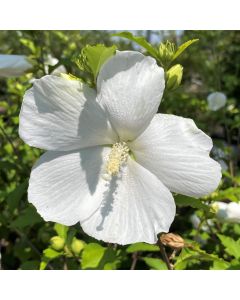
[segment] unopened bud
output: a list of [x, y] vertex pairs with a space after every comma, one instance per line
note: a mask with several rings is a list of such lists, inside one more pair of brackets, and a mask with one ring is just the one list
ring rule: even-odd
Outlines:
[[166, 66], [171, 63], [172, 60], [174, 56], [176, 49], [175, 44], [168, 41], [165, 43], [161, 43], [159, 47], [159, 57], [161, 62], [163, 66]]
[[51, 247], [55, 250], [59, 251], [63, 249], [64, 247], [65, 242], [64, 239], [58, 236], [55, 236], [50, 239]]
[[167, 71], [166, 76], [167, 85], [166, 85], [168, 90], [174, 90], [180, 86], [182, 78], [183, 72], [183, 68], [180, 64], [176, 64]]
[[182, 249], [185, 245], [184, 239], [180, 236], [176, 234], [170, 233], [166, 233], [168, 234], [162, 234], [160, 237], [160, 239], [163, 245], [168, 246], [174, 249]]
[[71, 245], [71, 248], [74, 254], [76, 255], [80, 254], [80, 253], [83, 249], [85, 245], [86, 244], [82, 241], [78, 239], [74, 238]]

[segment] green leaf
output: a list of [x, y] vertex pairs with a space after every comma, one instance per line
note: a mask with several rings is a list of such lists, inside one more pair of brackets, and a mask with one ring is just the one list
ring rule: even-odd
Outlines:
[[28, 182], [28, 180], [25, 180], [25, 181], [18, 185], [17, 186], [13, 191], [9, 193], [7, 198], [6, 200], [8, 203], [10, 211], [12, 211], [16, 208], [17, 208], [20, 201], [27, 190]]
[[223, 260], [221, 261], [214, 261], [213, 264], [213, 266], [209, 269], [214, 270], [225, 270], [229, 268], [230, 266], [231, 265], [227, 262]]
[[218, 234], [218, 236], [222, 243], [225, 248], [226, 252], [230, 255], [236, 258], [236, 259], [240, 259], [240, 239], [236, 240], [238, 241], [233, 240], [231, 237], [223, 236], [225, 235]]
[[60, 256], [62, 253], [55, 250], [51, 248], [48, 248], [44, 250], [43, 253], [44, 257], [48, 259], [53, 259]]
[[211, 194], [211, 200], [218, 201], [222, 200], [226, 200], [226, 199], [230, 200], [234, 202], [239, 202], [240, 200], [240, 187], [231, 187], [224, 190], [216, 191]]
[[186, 42], [179, 46], [173, 57], [172, 61], [174, 60], [180, 55], [191, 45], [199, 40], [200, 39], [193, 39], [191, 40], [190, 40]]
[[99, 72], [102, 66], [106, 61], [108, 59], [115, 54], [116, 50], [116, 46], [107, 47], [101, 44], [97, 44], [99, 45], [93, 46], [88, 45], [82, 49], [80, 60], [82, 56], [82, 62], [79, 63], [82, 65], [87, 65], [89, 72], [90, 70], [93, 75], [94, 81], [96, 84], [96, 79]]
[[209, 206], [202, 203], [201, 200], [194, 198], [193, 198], [186, 196], [180, 195], [178, 195], [174, 197], [175, 199], [176, 205], [182, 207], [189, 206], [198, 209], [202, 209], [207, 212], [211, 211]]
[[29, 39], [24, 38], [20, 38], [20, 39], [19, 41], [30, 50], [31, 50], [32, 53], [35, 53], [36, 52], [36, 48], [33, 41]]
[[157, 258], [144, 257], [142, 258], [145, 263], [151, 268], [157, 270], [167, 270], [167, 266], [166, 265], [162, 260]]
[[9, 225], [13, 228], [16, 227], [21, 229], [26, 227], [27, 226], [32, 226], [43, 221], [43, 220], [36, 210], [33, 206], [29, 206]]
[[82, 269], [93, 269], [97, 268], [100, 262], [103, 257], [106, 250], [106, 248], [105, 248], [100, 245], [96, 243], [90, 243], [84, 248], [82, 256], [82, 261], [81, 263]]
[[40, 264], [40, 270], [44, 270], [49, 262], [54, 259], [59, 257], [64, 253], [60, 252], [59, 252], [51, 248], [48, 248], [43, 251], [43, 256], [42, 260]]
[[120, 32], [122, 33], [114, 34], [112, 35], [115, 36], [122, 37], [137, 43], [137, 44], [141, 46], [150, 53], [153, 57], [158, 58], [158, 53], [156, 49], [149, 43], [148, 43], [144, 37], [138, 37], [133, 35], [132, 33], [128, 32]]
[[54, 228], [55, 231], [57, 232], [58, 236], [62, 237], [65, 241], [66, 240], [68, 231], [69, 229], [69, 227], [61, 224], [55, 223]]
[[127, 247], [126, 251], [127, 253], [142, 252], [147, 251], [156, 252], [160, 251], [158, 246], [156, 245], [149, 244], [145, 243], [143, 243], [139, 242], [141, 243], [136, 243], [131, 245]]
[[0, 170], [9, 170], [7, 171], [14, 169], [16, 169], [16, 164], [12, 163], [8, 161], [1, 161], [0, 159]]
[[174, 269], [180, 270], [185, 269], [186, 269], [187, 265], [190, 264], [194, 263], [198, 264], [202, 261], [216, 261], [222, 263], [223, 261], [222, 259], [217, 256], [218, 255], [208, 253], [205, 251], [199, 248], [200, 247], [193, 242], [191, 245], [192, 246], [190, 250], [190, 248], [183, 248], [180, 254], [177, 259], [176, 264], [175, 262]]
[[81, 265], [82, 269], [98, 269], [103, 270], [101, 269], [109, 270], [116, 269], [119, 262], [119, 258], [117, 256], [116, 252], [111, 248], [106, 248], [96, 243], [91, 243], [87, 245], [86, 245], [84, 249], [83, 249]]
[[21, 270], [38, 270], [39, 268], [39, 261], [35, 260], [29, 260], [31, 261], [27, 261], [21, 264], [20, 267]]

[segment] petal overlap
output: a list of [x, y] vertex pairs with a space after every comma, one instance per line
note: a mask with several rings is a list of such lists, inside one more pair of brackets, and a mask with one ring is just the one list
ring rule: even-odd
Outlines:
[[200, 197], [214, 191], [218, 186], [221, 176], [221, 168], [219, 164], [208, 156], [212, 146], [212, 140], [198, 128], [192, 120], [172, 115], [157, 114], [152, 121], [150, 125], [142, 135], [133, 142], [129, 144], [138, 162], [154, 174], [173, 192], [179, 193], [187, 196]]
[[138, 242], [157, 243], [157, 234], [160, 232], [168, 232], [170, 226], [175, 216], [175, 205], [173, 197], [167, 188], [162, 184], [158, 178], [133, 160], [129, 158], [127, 166], [123, 170], [120, 178], [113, 178], [107, 191], [105, 191], [104, 198], [100, 206], [92, 216], [81, 222], [83, 230], [90, 235], [98, 239], [108, 242], [122, 244], [128, 244]]
[[151, 57], [147, 57], [138, 52], [130, 51], [123, 51], [115, 53], [117, 54], [107, 61], [103, 66], [99, 74], [97, 83], [98, 93], [98, 101], [107, 112], [109, 118], [113, 126], [119, 134], [120, 139], [125, 141], [132, 140], [138, 136], [142, 132], [146, 129], [157, 110], [160, 103], [165, 85], [163, 69], [157, 65], [155, 60]]
[[75, 152], [67, 152], [49, 151], [42, 155], [33, 168], [30, 176], [28, 194], [28, 200], [34, 205], [41, 216], [47, 221], [52, 221], [67, 225], [72, 225], [89, 216], [98, 208], [101, 203], [106, 183], [102, 178], [103, 169], [106, 157], [110, 150], [110, 147], [91, 147]]

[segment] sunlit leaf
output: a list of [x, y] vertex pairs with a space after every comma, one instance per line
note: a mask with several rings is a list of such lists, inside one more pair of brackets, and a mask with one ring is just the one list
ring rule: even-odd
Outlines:
[[69, 229], [70, 228], [66, 226], [61, 224], [55, 223], [54, 228], [58, 235], [61, 237], [65, 240], [67, 237], [67, 233]]
[[158, 57], [158, 53], [156, 49], [149, 43], [148, 43], [144, 37], [138, 37], [133, 35], [132, 33], [128, 32], [120, 32], [122, 33], [113, 34], [113, 36], [117, 36], [120, 37], [125, 38], [134, 42], [135, 42], [149, 52], [152, 56], [156, 58]]
[[221, 234], [218, 234], [218, 236], [222, 243], [225, 248], [226, 252], [230, 255], [235, 257], [236, 259], [240, 259], [240, 239], [239, 239], [236, 241], [232, 238], [228, 236], [225, 236]]
[[160, 251], [158, 246], [156, 245], [149, 244], [145, 243], [136, 243], [134, 244], [133, 244], [127, 247], [126, 252], [128, 253], [132, 253], [141, 251], [142, 252], [147, 251], [156, 252]]
[[151, 268], [157, 270], [167, 270], [167, 266], [166, 266], [165, 262], [160, 259], [156, 258], [146, 257], [144, 257], [142, 258], [145, 263]]
[[193, 39], [191, 40], [190, 40], [186, 42], [179, 46], [174, 55], [172, 60], [174, 60], [180, 55], [191, 45], [199, 40], [200, 39]]

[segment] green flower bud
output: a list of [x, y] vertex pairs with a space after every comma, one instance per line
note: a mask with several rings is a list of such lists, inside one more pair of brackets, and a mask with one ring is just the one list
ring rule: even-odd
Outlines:
[[63, 249], [64, 248], [65, 240], [62, 238], [58, 236], [55, 236], [51, 238], [50, 241], [51, 247], [55, 250], [59, 251]]
[[183, 68], [180, 64], [176, 64], [167, 71], [166, 76], [166, 82], [167, 82], [166, 86], [168, 90], [174, 90], [180, 86], [182, 78], [183, 72]]
[[83, 241], [76, 238], [74, 238], [72, 242], [71, 247], [72, 250], [75, 255], [79, 255], [80, 253], [83, 249], [85, 245], [85, 243]]
[[165, 43], [161, 43], [159, 47], [159, 57], [161, 62], [164, 67], [170, 64], [176, 51], [175, 46], [175, 44], [168, 41]]

